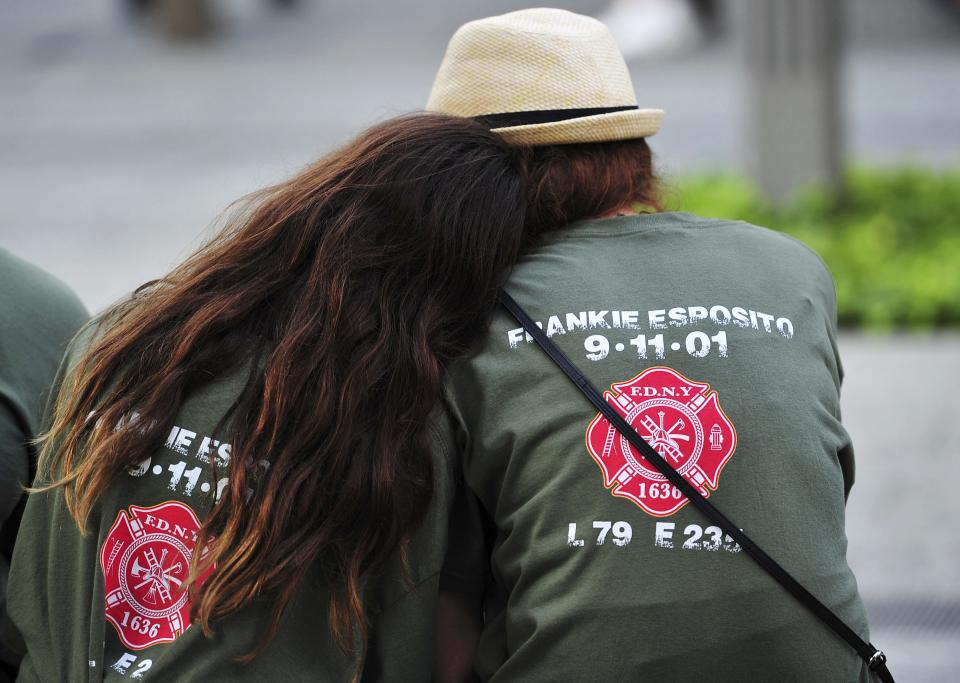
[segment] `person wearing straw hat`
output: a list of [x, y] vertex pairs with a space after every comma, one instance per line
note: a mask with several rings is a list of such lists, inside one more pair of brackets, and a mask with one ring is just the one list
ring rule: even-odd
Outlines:
[[[467, 22], [450, 39], [426, 109], [480, 120], [524, 154], [528, 203], [526, 247], [505, 288], [542, 329], [657, 452], [865, 639], [866, 616], [845, 554], [844, 507], [853, 479], [853, 450], [840, 418], [835, 291], [829, 270], [812, 250], [787, 235], [744, 223], [661, 210], [647, 139], [659, 130], [664, 111], [640, 105], [618, 47], [602, 22], [563, 10], [539, 8]], [[501, 310], [472, 354], [450, 369], [444, 409], [455, 434], [443, 446], [461, 462], [462, 478], [452, 517], [437, 619], [434, 676], [439, 681], [743, 680], [868, 681], [870, 672], [850, 648], [769, 578], [731, 537], [699, 515], [682, 492], [651, 467], [578, 392], [514, 319]]]

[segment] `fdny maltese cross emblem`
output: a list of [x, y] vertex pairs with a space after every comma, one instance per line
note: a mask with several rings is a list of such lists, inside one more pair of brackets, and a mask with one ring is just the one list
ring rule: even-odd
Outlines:
[[[100, 561], [105, 583], [105, 617], [115, 628], [120, 639], [127, 647], [138, 650], [160, 643], [173, 641], [190, 626], [188, 595], [182, 587], [188, 573], [200, 523], [192, 509], [180, 502], [172, 501], [151, 507], [130, 506], [128, 512], [121, 510], [101, 549]], [[209, 570], [198, 580], [198, 586], [207, 578]]]
[[[669, 367], [651, 367], [627, 382], [614, 384], [603, 396], [645, 440], [674, 468], [706, 497], [717, 488], [720, 473], [736, 449], [736, 430], [720, 407], [717, 391], [709, 392], [709, 385], [692, 381]], [[586, 442], [588, 450], [603, 472], [605, 487], [610, 488], [612, 495], [630, 499], [650, 515], [661, 517], [675, 513], [687, 504], [687, 498], [651, 466], [601, 414], [597, 414], [587, 429]]]

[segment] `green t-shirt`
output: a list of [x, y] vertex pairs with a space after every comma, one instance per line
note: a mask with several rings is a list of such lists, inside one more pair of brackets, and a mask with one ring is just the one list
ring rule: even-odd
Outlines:
[[[447, 406], [455, 421], [467, 495], [451, 525], [451, 545], [443, 580], [467, 589], [485, 587], [485, 622], [475, 666], [482, 680], [505, 681], [866, 681], [866, 672], [854, 651], [812, 616], [634, 452], [505, 312], [498, 314], [480, 351], [451, 372]], [[579, 222], [551, 234], [518, 264], [506, 288], [630, 423], [714, 503], [861, 635], [867, 635], [865, 614], [845, 555], [844, 506], [853, 475], [851, 442], [840, 421], [839, 392], [842, 373], [836, 349], [834, 285], [826, 267], [809, 248], [784, 235], [747, 224], [669, 213]]]
[[[22, 486], [29, 483], [28, 473], [31, 468], [32, 449], [26, 444], [37, 435], [48, 393], [68, 343], [88, 317], [84, 306], [69, 288], [51, 275], [0, 248], [0, 523], [5, 522], [22, 495]], [[7, 554], [10, 548], [4, 547], [3, 552]]]
[[[7, 572], [23, 506], [23, 487], [29, 484], [35, 457], [30, 441], [38, 435], [44, 404], [68, 342], [87, 319], [87, 311], [74, 293], [58, 279], [0, 248], [0, 529], [0, 616], [5, 612]], [[0, 650], [0, 658], [8, 662], [16, 659], [11, 654]], [[0, 670], [0, 681], [5, 679]]]
[[[328, 628], [329, 594], [317, 571], [310, 570], [287, 610], [275, 639], [264, 653], [247, 666], [234, 661], [257, 642], [270, 615], [271, 600], [267, 597], [214, 624], [214, 637], [207, 639], [198, 627], [190, 627], [187, 596], [177, 590], [195, 549], [194, 535], [226, 480], [213, 481], [209, 459], [214, 458], [223, 473], [232, 447], [216, 429], [241, 390], [248, 373], [238, 370], [195, 391], [182, 407], [166, 439], [148, 459], [112, 484], [89, 521], [90, 535], [82, 537], [66, 509], [61, 491], [30, 496], [11, 570], [10, 615], [26, 650], [20, 681], [51, 681], [350, 681], [358, 663], [340, 653]], [[403, 577], [397, 556], [379, 576], [368, 581], [364, 596], [371, 629], [363, 680], [428, 680], [432, 661], [432, 633], [438, 581], [443, 558], [453, 480], [448, 463], [438, 456], [435, 463], [436, 490], [433, 503], [409, 550], [409, 583]], [[450, 452], [451, 424], [438, 418], [432, 431], [435, 453]], [[74, 363], [78, 352], [72, 351], [65, 363]]]

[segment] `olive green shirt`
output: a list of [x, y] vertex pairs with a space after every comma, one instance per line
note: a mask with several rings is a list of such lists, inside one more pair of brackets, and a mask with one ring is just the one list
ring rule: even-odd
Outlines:
[[[60, 490], [30, 496], [12, 566], [10, 613], [25, 652], [20, 681], [117, 681], [350, 681], [360, 662], [340, 652], [328, 627], [330, 594], [317, 569], [311, 569], [288, 607], [277, 634], [265, 652], [246, 666], [235, 660], [250, 651], [262, 635], [273, 603], [268, 596], [215, 623], [212, 638], [190, 625], [188, 596], [178, 590], [196, 547], [195, 534], [227, 479], [213, 480], [209, 460], [216, 458], [219, 471], [224, 473], [232, 448], [217, 428], [244, 385], [248, 373], [239, 371], [214, 379], [188, 396], [166, 438], [149, 458], [120, 477], [107, 491], [89, 522], [90, 534], [82, 536], [68, 513]], [[453, 478], [448, 463], [439, 456], [435, 463], [435, 493], [433, 503], [409, 550], [409, 581], [404, 579], [397, 556], [380, 575], [369, 579], [363, 591], [371, 635], [362, 681], [428, 681], [432, 662], [432, 632], [438, 580], [443, 558]], [[450, 425], [439, 417], [432, 430], [435, 453], [450, 453]], [[84, 347], [80, 341], [67, 358], [73, 364]], [[269, 467], [265, 460], [252, 466]]]
[[[803, 608], [719, 530], [702, 517], [612, 429], [510, 316], [497, 314], [481, 350], [454, 370], [448, 384], [448, 410], [457, 422], [457, 448], [462, 458], [465, 496], [453, 520], [444, 582], [463, 590], [485, 591], [485, 621], [475, 667], [482, 681], [854, 681], [867, 679], [856, 653]], [[743, 223], [668, 213], [579, 222], [551, 234], [518, 264], [506, 288], [636, 429], [734, 522], [865, 638], [867, 626], [855, 579], [846, 562], [845, 499], [853, 480], [852, 447], [840, 420], [839, 392], [842, 373], [836, 346], [834, 285], [825, 265], [809, 248], [782, 234]]]
[[[62, 282], [44, 271], [0, 248], [0, 528], [0, 619], [5, 611], [7, 574], [25, 498], [23, 487], [29, 485], [35, 462], [34, 448], [30, 443], [39, 433], [44, 405], [67, 344], [87, 318], [87, 312], [75, 294]], [[0, 648], [0, 659], [12, 664], [16, 656]], [[0, 670], [0, 681], [5, 675]]]
[[[22, 486], [29, 484], [29, 473], [32, 468], [32, 447], [27, 443], [37, 436], [47, 396], [68, 343], [88, 317], [86, 310], [75, 294], [63, 283], [44, 271], [0, 248], [0, 523], [5, 522], [22, 496]], [[9, 556], [9, 547], [3, 550]]]

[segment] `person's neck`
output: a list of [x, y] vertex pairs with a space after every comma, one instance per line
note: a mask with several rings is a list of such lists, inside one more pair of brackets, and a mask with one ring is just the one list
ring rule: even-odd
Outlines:
[[625, 205], [604, 214], [598, 216], [595, 218], [602, 219], [611, 218], [620, 216], [637, 215], [637, 212], [629, 205]]

